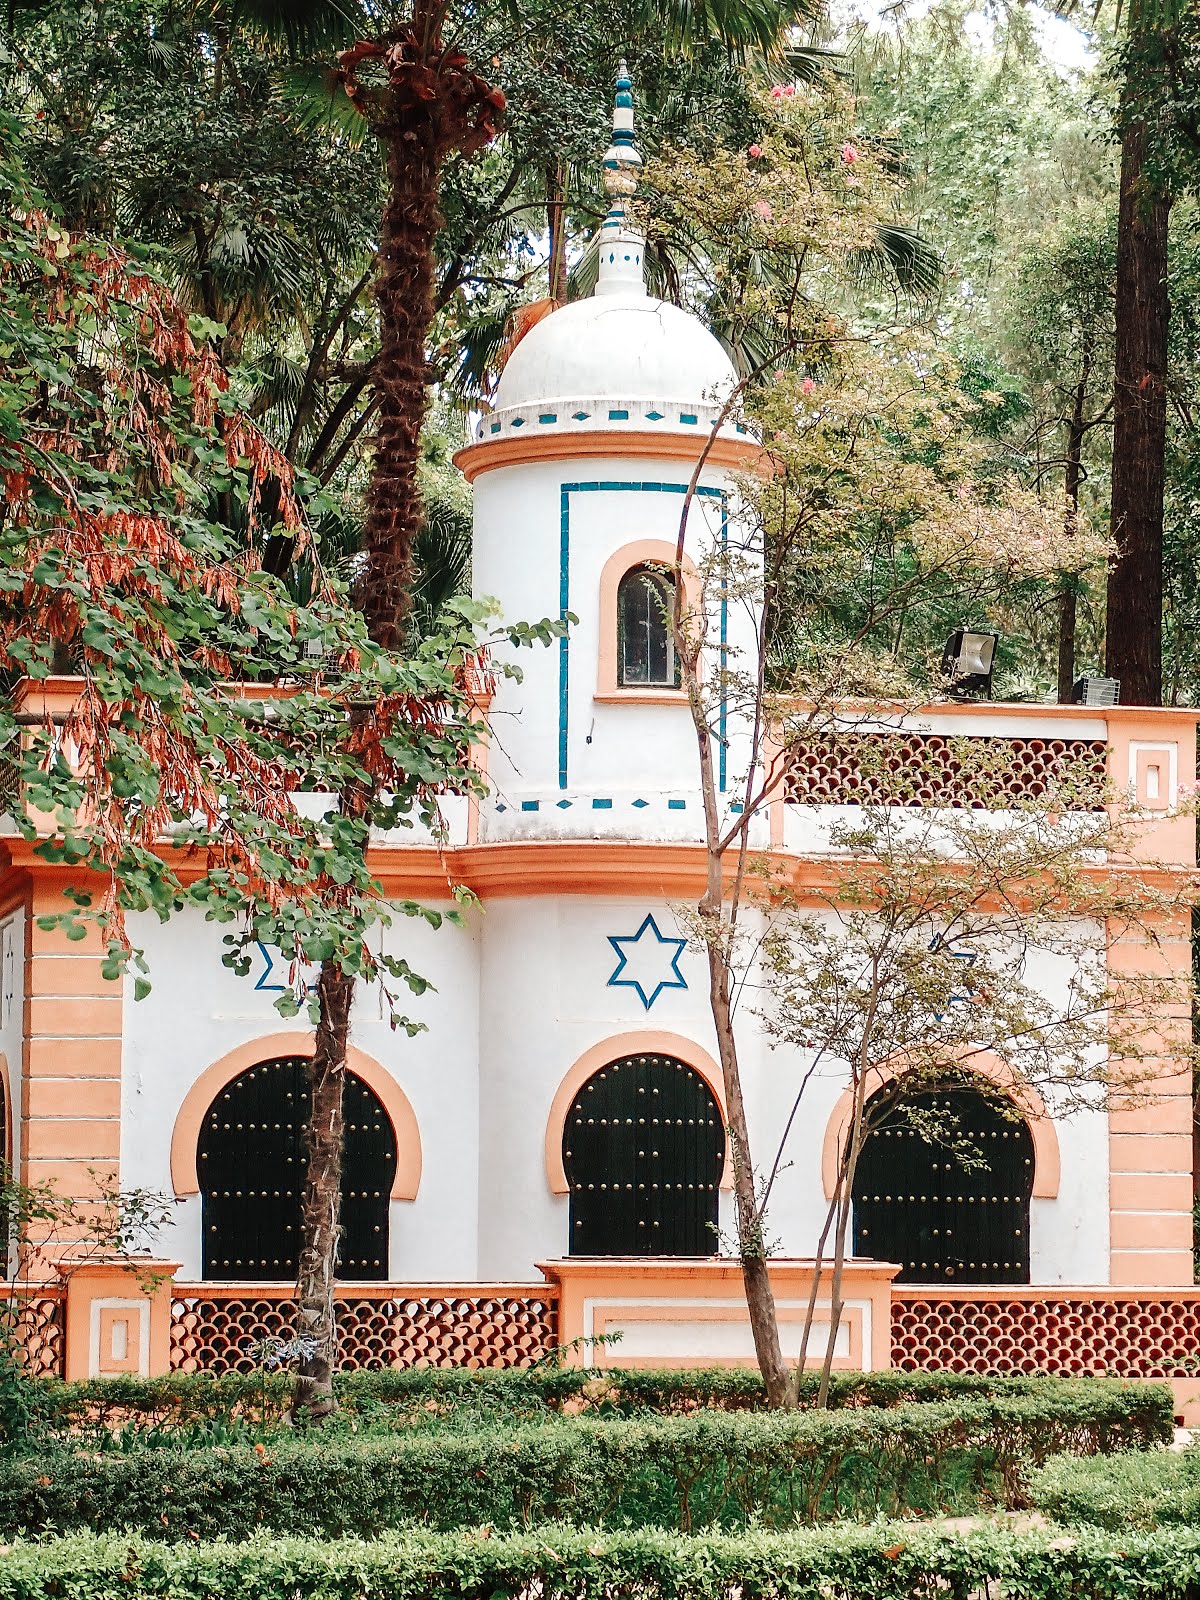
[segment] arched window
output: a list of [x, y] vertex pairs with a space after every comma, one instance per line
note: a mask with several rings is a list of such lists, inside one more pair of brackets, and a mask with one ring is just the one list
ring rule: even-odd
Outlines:
[[602, 1256], [706, 1256], [716, 1253], [719, 1186], [725, 1155], [725, 1131], [721, 1111], [710, 1088], [693, 1068], [670, 1056], [640, 1055], [615, 1060], [592, 1075], [582, 1086], [569, 1109], [564, 1126], [563, 1161], [570, 1192], [570, 1254]]
[[674, 647], [671, 620], [676, 587], [668, 575], [650, 566], [639, 565], [624, 574], [618, 588], [618, 685], [623, 686], [679, 687], [680, 677]]
[[[198, 1169], [202, 1198], [204, 1279], [283, 1280], [295, 1277], [305, 1168], [304, 1137], [310, 1106], [307, 1058], [288, 1057], [265, 1061], [238, 1074], [217, 1095], [203, 1119], [198, 1143]], [[345, 1135], [338, 1276], [350, 1280], [380, 1280], [388, 1277], [388, 1203], [397, 1161], [395, 1130], [379, 1098], [359, 1077], [347, 1071], [343, 1091]]]
[[897, 1281], [918, 1283], [1017, 1284], [1030, 1282], [1029, 1217], [1034, 1174], [1034, 1144], [1027, 1124], [1004, 1114], [993, 1099], [971, 1086], [953, 1084], [900, 1102], [865, 1139], [853, 1187], [854, 1255], [902, 1263]]

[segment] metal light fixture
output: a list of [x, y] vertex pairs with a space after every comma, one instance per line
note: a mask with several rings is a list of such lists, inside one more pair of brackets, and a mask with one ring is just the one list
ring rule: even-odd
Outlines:
[[1119, 703], [1120, 683], [1117, 679], [1098, 676], [1084, 676], [1075, 681], [1071, 694], [1071, 703], [1095, 706], [1114, 706]]
[[995, 652], [999, 635], [993, 632], [983, 632], [960, 628], [947, 641], [942, 660], [942, 668], [950, 692], [954, 694], [984, 693], [990, 696]]

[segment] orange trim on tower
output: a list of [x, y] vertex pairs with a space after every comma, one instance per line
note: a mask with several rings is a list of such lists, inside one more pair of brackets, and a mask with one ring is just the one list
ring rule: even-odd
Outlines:
[[[470, 484], [485, 471], [535, 462], [589, 458], [637, 458], [680, 459], [695, 463], [711, 436], [704, 432], [693, 435], [674, 433], [596, 431], [552, 433], [488, 440], [465, 446], [452, 459]], [[765, 456], [760, 445], [753, 441], [717, 437], [707, 452], [704, 465], [716, 468], [748, 468]]]
[[[717, 1101], [723, 1119], [728, 1118], [721, 1068], [702, 1047], [686, 1037], [662, 1030], [634, 1030], [600, 1040], [580, 1056], [564, 1076], [551, 1104], [545, 1134], [545, 1162], [548, 1185], [553, 1193], [563, 1195], [570, 1193], [562, 1153], [566, 1116], [578, 1091], [594, 1073], [610, 1063], [638, 1054], [655, 1054], [671, 1056], [689, 1066], [703, 1078]], [[732, 1187], [732, 1168], [728, 1148], [720, 1186], [726, 1191]]]
[[[289, 1056], [312, 1057], [315, 1046], [315, 1035], [298, 1032], [281, 1032], [245, 1042], [209, 1066], [192, 1084], [178, 1112], [172, 1132], [170, 1158], [172, 1185], [177, 1198], [200, 1193], [197, 1162], [197, 1146], [204, 1115], [221, 1089], [244, 1070], [270, 1060]], [[390, 1196], [393, 1200], [416, 1200], [422, 1172], [422, 1151], [419, 1128], [411, 1103], [398, 1083], [382, 1065], [355, 1046], [347, 1049], [347, 1066], [377, 1095], [392, 1122], [397, 1144], [396, 1172]]]

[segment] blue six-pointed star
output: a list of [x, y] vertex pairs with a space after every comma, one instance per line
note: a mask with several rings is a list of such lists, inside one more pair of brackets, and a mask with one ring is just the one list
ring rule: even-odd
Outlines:
[[686, 939], [663, 936], [652, 913], [648, 913], [636, 933], [630, 936], [608, 936], [608, 941], [620, 959], [608, 982], [610, 986], [628, 986], [636, 989], [646, 1010], [650, 1010], [662, 989], [687, 989], [687, 983], [680, 971], [678, 964], [686, 945]]

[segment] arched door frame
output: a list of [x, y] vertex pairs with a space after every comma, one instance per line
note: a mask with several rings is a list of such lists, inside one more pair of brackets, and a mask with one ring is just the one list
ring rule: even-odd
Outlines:
[[[703, 1079], [714, 1096], [723, 1118], [727, 1123], [727, 1108], [721, 1071], [711, 1056], [694, 1041], [670, 1032], [655, 1030], [635, 1030], [606, 1038], [592, 1046], [580, 1056], [563, 1077], [552, 1101], [546, 1126], [544, 1150], [547, 1181], [552, 1194], [568, 1196], [569, 1188], [563, 1158], [564, 1135], [567, 1116], [577, 1094], [587, 1080], [603, 1067], [629, 1056], [644, 1055], [670, 1056], [690, 1067]], [[732, 1165], [728, 1141], [719, 1187], [724, 1191], [732, 1189]]]
[[[1054, 1199], [1058, 1196], [1061, 1177], [1061, 1159], [1057, 1131], [1043, 1101], [1035, 1089], [1017, 1079], [1011, 1067], [993, 1051], [964, 1052], [963, 1070], [994, 1083], [1014, 1102], [1030, 1131], [1034, 1153], [1034, 1175], [1032, 1198]], [[836, 1190], [838, 1168], [853, 1115], [854, 1096], [847, 1088], [841, 1094], [827, 1123], [823, 1142], [821, 1166], [823, 1191], [827, 1200], [832, 1200]], [[869, 1074], [865, 1096], [867, 1100], [898, 1074], [895, 1066], [886, 1066]]]
[[[177, 1199], [199, 1194], [198, 1143], [203, 1120], [213, 1101], [226, 1085], [248, 1068], [276, 1059], [313, 1056], [316, 1036], [296, 1031], [263, 1036], [237, 1047], [208, 1067], [191, 1085], [177, 1114], [171, 1140], [171, 1184]], [[401, 1087], [378, 1061], [352, 1045], [347, 1049], [347, 1067], [373, 1091], [386, 1111], [395, 1135], [397, 1155], [395, 1176], [390, 1193], [390, 1200], [414, 1201], [417, 1197], [422, 1171], [422, 1150], [419, 1129], [413, 1107]]]

